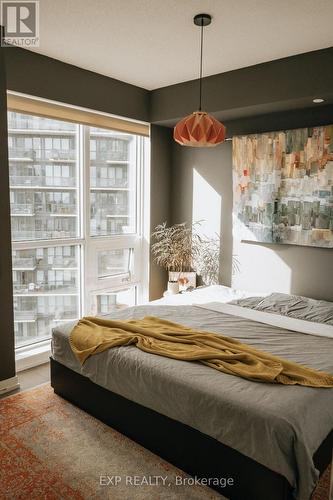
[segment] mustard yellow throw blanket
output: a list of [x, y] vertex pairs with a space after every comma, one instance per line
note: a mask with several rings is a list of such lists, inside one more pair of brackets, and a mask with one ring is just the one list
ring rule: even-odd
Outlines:
[[205, 331], [196, 330], [156, 317], [148, 316], [142, 319], [128, 320], [110, 320], [93, 317], [86, 317], [80, 320], [70, 334], [70, 346], [81, 364], [90, 356], [114, 347], [133, 345], [146, 352], [179, 360], [198, 361], [208, 366], [220, 371], [255, 381], [315, 387], [333, 387], [333, 376], [326, 373], [307, 368], [299, 364], [284, 360], [262, 351], [257, 350], [232, 338]]

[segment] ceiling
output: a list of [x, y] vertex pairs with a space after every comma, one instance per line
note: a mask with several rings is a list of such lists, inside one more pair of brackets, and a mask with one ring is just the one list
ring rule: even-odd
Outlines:
[[77, 66], [151, 90], [157, 88], [197, 78], [199, 69], [199, 28], [193, 25], [192, 17], [199, 12], [207, 12], [213, 16], [212, 24], [205, 29], [204, 74], [206, 76], [318, 49], [332, 46], [333, 0], [147, 0], [40, 0], [40, 46], [35, 51]]

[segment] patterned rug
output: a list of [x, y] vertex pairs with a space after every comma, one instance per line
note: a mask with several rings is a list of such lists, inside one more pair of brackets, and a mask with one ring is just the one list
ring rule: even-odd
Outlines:
[[[79, 500], [83, 499], [142, 500], [146, 499], [177, 500], [195, 500], [222, 499], [223, 497], [205, 486], [193, 484], [193, 479], [181, 471], [147, 450], [56, 395], [48, 384], [35, 389], [17, 394], [0, 400], [0, 500]], [[328, 500], [329, 471], [326, 472], [313, 500]]]

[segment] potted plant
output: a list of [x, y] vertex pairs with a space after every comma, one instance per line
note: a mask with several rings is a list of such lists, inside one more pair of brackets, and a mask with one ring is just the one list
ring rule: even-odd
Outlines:
[[221, 242], [220, 238], [216, 233], [216, 237], [199, 236], [199, 242], [197, 249], [195, 260], [195, 267], [200, 280], [200, 283], [204, 285], [215, 285], [220, 283], [220, 251]]
[[198, 249], [197, 245], [199, 240], [195, 230], [196, 222], [189, 226], [185, 223], [176, 224], [168, 227], [166, 221], [162, 224], [157, 226], [152, 234], [155, 241], [152, 246], [152, 252], [156, 263], [168, 271], [168, 292], [172, 294], [178, 293], [180, 288], [185, 289], [191, 286], [196, 286], [196, 274], [193, 270], [193, 262]]

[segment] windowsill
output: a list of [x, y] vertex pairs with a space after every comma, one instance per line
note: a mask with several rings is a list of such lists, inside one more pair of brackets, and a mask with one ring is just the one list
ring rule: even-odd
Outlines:
[[51, 340], [47, 340], [34, 345], [18, 348], [15, 353], [16, 367], [16, 373], [48, 362], [51, 354]]

